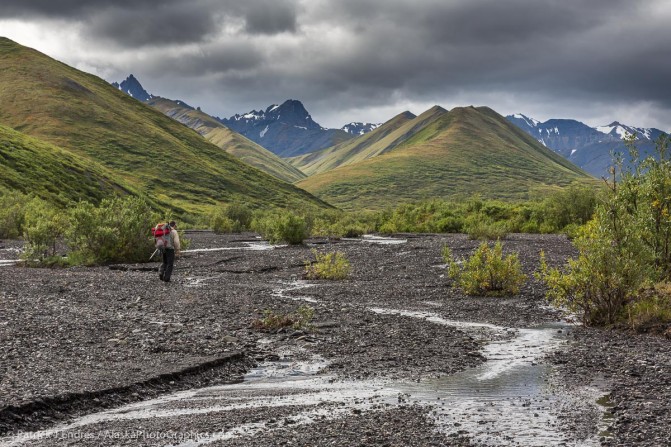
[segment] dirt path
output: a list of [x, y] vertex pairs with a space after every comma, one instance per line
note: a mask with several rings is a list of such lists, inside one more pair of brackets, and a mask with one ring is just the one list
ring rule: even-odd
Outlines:
[[[441, 269], [441, 247], [447, 243], [457, 257], [469, 253], [478, 244], [460, 235], [408, 236], [392, 244], [377, 240], [349, 240], [316, 245], [317, 250], [343, 250], [352, 263], [352, 275], [346, 281], [301, 283], [303, 263], [312, 257], [309, 245], [260, 251], [254, 235], [217, 236], [210, 233], [190, 233], [191, 248], [178, 262], [172, 284], [161, 283], [149, 264], [60, 270], [28, 269], [7, 265], [0, 268], [0, 431], [5, 434], [75, 423], [79, 416], [155, 398], [163, 399], [180, 390], [191, 394], [202, 387], [239, 382], [255, 365], [316, 364], [322, 367], [315, 377], [310, 370], [300, 380], [320, 380], [322, 390], [341, 384], [341, 392], [380, 380], [377, 397], [371, 384], [342, 405], [337, 399], [276, 405], [292, 393], [278, 388], [275, 397], [242, 407], [173, 416], [103, 420], [58, 432], [59, 442], [84, 445], [170, 445], [180, 433], [185, 445], [200, 445], [184, 433], [200, 434], [203, 445], [358, 445], [506, 445], [530, 445], [508, 433], [497, 434], [497, 422], [506, 418], [477, 411], [460, 422], [417, 399], [418, 389], [398, 385], [439, 383], [484, 364], [491, 343], [515, 338], [523, 329], [558, 321], [560, 316], [542, 303], [543, 289], [532, 278], [517, 298], [494, 299], [466, 297], [450, 286]], [[544, 393], [528, 403], [529, 425], [554, 427], [568, 445], [589, 445], [591, 439], [606, 445], [663, 445], [669, 438], [670, 363], [669, 340], [578, 328], [564, 331], [546, 362], [543, 355], [528, 363]], [[574, 249], [564, 237], [513, 235], [505, 243], [505, 250], [517, 250], [528, 275], [537, 267], [539, 249], [544, 249], [551, 263], [561, 263]], [[251, 330], [251, 322], [268, 309], [278, 313], [294, 312], [302, 304], [315, 308], [315, 330], [268, 333]], [[232, 385], [214, 396], [200, 397], [188, 405], [231, 405], [231, 399], [252, 399], [254, 393], [240, 395]], [[428, 321], [427, 317], [472, 322], [504, 329], [480, 331]], [[53, 445], [53, 439], [4, 438], [0, 445]], [[174, 433], [172, 439], [149, 439], [148, 433]], [[108, 433], [107, 438], [83, 440], [84, 433]], [[598, 406], [595, 399], [608, 394], [607, 407]], [[612, 412], [612, 419], [602, 419], [603, 409]], [[611, 424], [601, 439], [594, 436]], [[307, 398], [313, 392], [295, 391]], [[265, 424], [254, 433], [253, 424]]]

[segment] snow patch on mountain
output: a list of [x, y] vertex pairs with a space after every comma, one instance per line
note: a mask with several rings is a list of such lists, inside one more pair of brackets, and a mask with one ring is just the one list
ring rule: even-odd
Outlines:
[[538, 120], [531, 118], [519, 113], [512, 115], [515, 118], [525, 121], [528, 126], [531, 127], [536, 127], [541, 123]]
[[263, 138], [269, 129], [269, 127], [267, 124], [266, 126], [260, 133], [260, 138]]
[[381, 123], [376, 123], [378, 124], [370, 123], [354, 122], [350, 122], [340, 129], [352, 135], [363, 135], [376, 129], [383, 124]]

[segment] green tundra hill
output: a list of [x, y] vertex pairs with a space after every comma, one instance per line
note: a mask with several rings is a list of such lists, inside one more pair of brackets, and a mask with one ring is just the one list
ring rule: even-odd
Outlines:
[[362, 161], [380, 154], [402, 141], [404, 131], [398, 129], [404, 129], [406, 124], [418, 117], [407, 111], [396, 116], [376, 129], [359, 137], [328, 148], [288, 159], [290, 163], [308, 175], [311, 175], [333, 169], [337, 167]]
[[[324, 156], [321, 169], [327, 166], [337, 166], [333, 169], [318, 171], [319, 155], [306, 165], [305, 169], [314, 168], [317, 172], [296, 185], [343, 209], [378, 209], [406, 202], [434, 198], [453, 199], [478, 194], [485, 198], [494, 198], [510, 200], [525, 200], [573, 183], [596, 184], [596, 180], [562, 157], [549, 150], [494, 111], [486, 107], [459, 107], [449, 111], [436, 106], [412, 120], [406, 122], [383, 138], [373, 142], [369, 148], [360, 148], [352, 160], [348, 155], [354, 152], [349, 149], [363, 142], [366, 135], [357, 138], [340, 148], [344, 156], [335, 147], [319, 153]], [[363, 161], [357, 157], [366, 152]], [[294, 159], [294, 166], [302, 163]]]
[[209, 115], [180, 102], [160, 97], [155, 97], [146, 102], [148, 104], [170, 117], [193, 129], [206, 139], [242, 161], [282, 180], [291, 183], [304, 179], [306, 175], [283, 159], [240, 134], [233, 131]]
[[116, 194], [125, 194], [142, 195], [117, 175], [99, 164], [83, 158], [66, 150], [28, 136], [0, 124], [0, 190], [17, 191], [26, 194], [34, 194], [51, 202], [64, 205], [68, 202], [83, 200], [98, 202], [104, 198]]
[[221, 202], [242, 201], [254, 206], [294, 207], [325, 207], [329, 205], [298, 188], [242, 162], [217, 146], [203, 139], [199, 134], [153, 108], [132, 98], [96, 76], [85, 73], [5, 38], [0, 38], [0, 124], [79, 156], [84, 162], [102, 166], [125, 186], [113, 191], [146, 194], [157, 202], [170, 204], [173, 210], [180, 212], [200, 213]]

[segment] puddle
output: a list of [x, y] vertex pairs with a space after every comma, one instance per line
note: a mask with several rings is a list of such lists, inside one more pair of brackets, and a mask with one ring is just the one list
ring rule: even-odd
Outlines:
[[316, 284], [307, 281], [301, 280], [296, 280], [288, 282], [281, 282], [282, 286], [277, 288], [272, 291], [271, 296], [276, 298], [293, 300], [296, 301], [303, 301], [311, 303], [319, 303], [319, 300], [309, 296], [305, 295], [306, 296], [287, 295], [287, 291], [288, 292], [304, 289], [310, 287], [316, 286]]
[[430, 312], [412, 311], [401, 310], [382, 308], [369, 308], [369, 310], [375, 313], [389, 315], [396, 315], [423, 319], [429, 322], [447, 326], [465, 329], [482, 328], [497, 331], [505, 331], [506, 328], [486, 323], [468, 322], [453, 320], [448, 320]]
[[269, 382], [281, 382], [289, 380], [298, 380], [313, 376], [328, 365], [328, 362], [320, 356], [315, 356], [310, 360], [304, 361], [286, 360], [282, 360], [271, 362], [264, 362], [253, 368], [245, 375], [244, 382], [256, 382], [260, 381]]
[[386, 237], [374, 235], [364, 235], [360, 238], [341, 238], [346, 241], [364, 242], [377, 244], [384, 245], [396, 245], [403, 244], [407, 243], [407, 239], [399, 238]]
[[615, 405], [610, 399], [610, 395], [608, 394], [597, 399], [596, 402], [600, 407], [602, 411], [602, 416], [599, 422], [598, 427], [598, 436], [607, 439], [613, 439], [612, 426], [615, 421], [615, 418], [612, 412], [612, 410]]
[[245, 246], [243, 246], [212, 248], [194, 249], [182, 250], [182, 253], [192, 253], [215, 252], [219, 251], [242, 250], [257, 251], [272, 250], [278, 248], [286, 247], [288, 245], [272, 245], [265, 241], [260, 241], [258, 242], [244, 242]]
[[219, 278], [222, 275], [217, 275], [219, 276], [201, 277], [187, 277], [185, 278], [186, 282], [184, 286], [189, 287], [197, 288], [206, 285], [206, 282], [213, 279]]

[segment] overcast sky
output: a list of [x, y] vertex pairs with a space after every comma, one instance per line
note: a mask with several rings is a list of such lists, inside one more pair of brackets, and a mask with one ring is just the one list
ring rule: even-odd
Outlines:
[[486, 105], [505, 115], [520, 112], [543, 121], [550, 118], [574, 118], [594, 126], [617, 120], [630, 125], [671, 130], [671, 0], [189, 0], [56, 0], [3, 0], [0, 9], [0, 34], [109, 81], [120, 81], [132, 72], [150, 93], [184, 101], [210, 114], [225, 117], [292, 99], [300, 99], [317, 122], [326, 127], [340, 127], [350, 121], [382, 122], [405, 110], [418, 114], [436, 104], [449, 108], [462, 105]]

